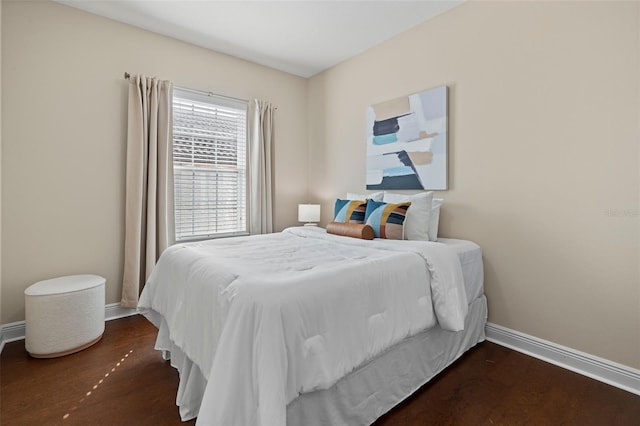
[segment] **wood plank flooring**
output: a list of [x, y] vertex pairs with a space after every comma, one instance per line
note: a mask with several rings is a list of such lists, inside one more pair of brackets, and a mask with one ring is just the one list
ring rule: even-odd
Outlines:
[[[56, 359], [33, 359], [24, 351], [24, 340], [7, 344], [0, 359], [0, 425], [194, 425], [194, 421], [181, 423], [175, 402], [178, 380], [177, 372], [153, 349], [156, 329], [142, 317], [135, 316], [107, 322], [104, 337], [99, 343], [79, 353]], [[478, 425], [640, 425], [640, 397], [488, 342], [483, 342], [471, 350], [447, 370], [376, 422], [374, 426]]]

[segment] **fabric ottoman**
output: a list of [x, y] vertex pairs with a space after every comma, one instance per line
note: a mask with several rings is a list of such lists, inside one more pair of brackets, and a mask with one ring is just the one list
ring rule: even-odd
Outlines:
[[95, 275], [73, 275], [46, 280], [35, 283], [25, 290], [25, 311], [26, 320], [25, 347], [31, 356], [37, 358], [52, 358], [75, 353], [92, 345], [100, 340], [104, 331], [105, 319], [105, 278]]

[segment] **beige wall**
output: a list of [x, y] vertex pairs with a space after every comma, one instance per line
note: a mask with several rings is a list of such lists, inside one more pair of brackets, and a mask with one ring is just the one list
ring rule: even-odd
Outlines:
[[308, 86], [311, 200], [323, 202], [323, 222], [328, 222], [333, 200], [347, 191], [359, 192], [365, 189], [365, 108], [372, 104], [444, 84], [450, 86], [449, 190], [437, 194], [445, 198], [440, 229], [443, 236], [472, 239], [483, 247], [490, 322], [640, 369], [640, 260], [639, 95], [640, 58], [638, 2], [469, 2], [310, 79]]
[[278, 106], [275, 153], [276, 225], [278, 229], [297, 224], [297, 204], [307, 198], [306, 80], [178, 41], [47, 1], [14, 2], [4, 1], [2, 18], [2, 100], [3, 104], [2, 221], [2, 324], [24, 319], [23, 290], [33, 282], [55, 276], [79, 273], [95, 273], [107, 277], [107, 303], [119, 302], [123, 261], [124, 203], [127, 85], [123, 72], [141, 73], [171, 80], [177, 85], [245, 99], [260, 97]]

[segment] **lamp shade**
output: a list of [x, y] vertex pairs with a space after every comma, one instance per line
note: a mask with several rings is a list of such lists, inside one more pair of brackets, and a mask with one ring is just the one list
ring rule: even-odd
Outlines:
[[298, 218], [299, 222], [320, 222], [320, 204], [298, 204]]

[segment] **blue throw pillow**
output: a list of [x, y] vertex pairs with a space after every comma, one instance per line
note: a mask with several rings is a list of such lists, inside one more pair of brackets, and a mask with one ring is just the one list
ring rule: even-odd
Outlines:
[[366, 207], [365, 218], [365, 223], [369, 225], [373, 228], [376, 238], [392, 239], [396, 239], [400, 240], [404, 239], [404, 223], [407, 211], [412, 203], [408, 202], [394, 204], [390, 204], [382, 202], [378, 202], [369, 200]]
[[333, 221], [335, 222], [354, 223], [363, 224], [365, 220], [365, 216], [367, 205], [367, 200], [347, 200], [337, 199], [335, 203], [334, 212], [334, 217]]

